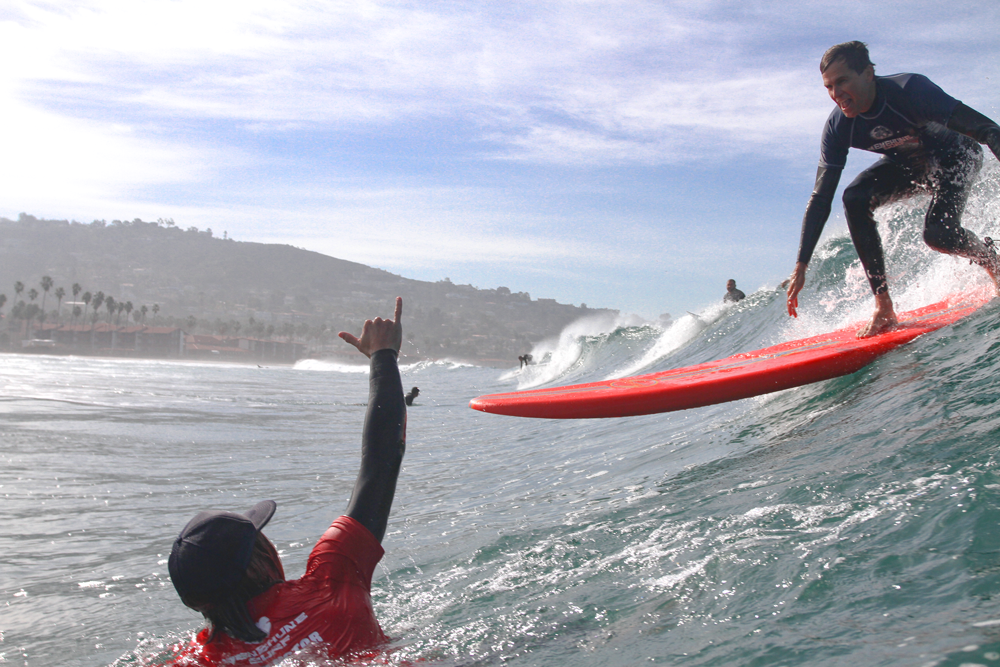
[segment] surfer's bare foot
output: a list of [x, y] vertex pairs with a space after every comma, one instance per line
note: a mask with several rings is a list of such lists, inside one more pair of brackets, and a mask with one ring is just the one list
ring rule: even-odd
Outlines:
[[983, 241], [988, 253], [988, 260], [979, 263], [986, 270], [994, 285], [998, 293], [1000, 293], [1000, 259], [997, 254], [995, 243], [990, 237], [984, 237]]
[[994, 285], [996, 292], [1000, 295], [1000, 276], [997, 271], [988, 268], [987, 271]]
[[876, 309], [870, 321], [856, 333], [858, 338], [864, 338], [874, 336], [888, 331], [894, 328], [898, 325], [898, 320], [896, 316], [892, 302], [887, 291], [876, 295]]

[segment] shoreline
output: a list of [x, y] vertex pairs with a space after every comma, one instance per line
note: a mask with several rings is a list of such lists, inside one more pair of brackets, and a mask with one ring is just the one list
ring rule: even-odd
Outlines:
[[[342, 364], [348, 366], [366, 366], [367, 362], [356, 360], [357, 352], [349, 352], [320, 356], [309, 355], [290, 362], [240, 358], [236, 356], [214, 355], [178, 356], [127, 354], [104, 352], [87, 353], [77, 350], [47, 348], [19, 350], [0, 349], [0, 356], [30, 356], [69, 357], [132, 361], [154, 361], [183, 364], [194, 363], [203, 363], [266, 368], [271, 367], [294, 368], [297, 363], [304, 361], [312, 361]], [[402, 353], [399, 358], [400, 365], [412, 365], [426, 362], [465, 364], [483, 368], [505, 369], [513, 366], [501, 359], [466, 359], [451, 357], [434, 358], [421, 355], [413, 355]]]

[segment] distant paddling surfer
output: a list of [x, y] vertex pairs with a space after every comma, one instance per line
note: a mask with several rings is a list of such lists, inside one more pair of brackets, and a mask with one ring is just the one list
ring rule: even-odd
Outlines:
[[366, 320], [359, 338], [344, 331], [338, 335], [370, 359], [370, 393], [362, 435], [360, 470], [345, 515], [334, 520], [311, 551], [303, 577], [287, 581], [276, 548], [261, 532], [276, 510], [275, 502], [266, 499], [243, 514], [226, 511], [203, 511], [196, 515], [175, 539], [168, 563], [171, 579], [184, 604], [203, 614], [209, 625], [187, 644], [178, 646], [174, 664], [200, 667], [270, 665], [306, 647], [324, 660], [377, 647], [387, 641], [373, 611], [370, 593], [372, 573], [384, 552], [381, 546], [405, 449], [406, 410], [397, 360], [402, 338], [401, 318], [402, 300], [397, 297], [393, 320]]
[[723, 299], [724, 303], [737, 303], [745, 298], [745, 294], [737, 288], [735, 279], [729, 279], [727, 283], [727, 291]]
[[898, 322], [888, 290], [884, 256], [873, 213], [877, 207], [924, 191], [932, 196], [925, 217], [924, 240], [934, 250], [967, 258], [985, 269], [1000, 289], [1000, 263], [989, 239], [982, 240], [961, 226], [961, 217], [973, 179], [983, 163], [981, 144], [986, 144], [1000, 160], [1000, 129], [995, 122], [951, 97], [924, 76], [915, 73], [876, 77], [865, 43], [853, 41], [831, 47], [821, 58], [820, 69], [824, 86], [837, 106], [828, 118], [822, 138], [820, 162], [815, 184], [803, 221], [798, 258], [787, 291], [788, 314], [797, 317], [798, 296], [804, 286], [806, 269], [828, 216], [849, 148], [858, 148], [880, 154], [884, 157], [862, 172], [844, 191], [843, 200], [848, 227], [877, 303], [872, 318], [856, 335], [865, 338], [892, 329]]
[[406, 393], [404, 399], [407, 406], [412, 406], [414, 399], [419, 395], [420, 391], [418, 387], [413, 386], [410, 391]]

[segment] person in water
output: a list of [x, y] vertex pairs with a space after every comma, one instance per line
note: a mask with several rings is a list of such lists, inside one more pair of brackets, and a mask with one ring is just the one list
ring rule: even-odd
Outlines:
[[733, 279], [729, 279], [727, 283], [727, 291], [723, 299], [725, 303], [736, 303], [745, 298], [745, 293], [736, 288], [736, 281]]
[[405, 395], [404, 399], [407, 406], [411, 406], [415, 398], [419, 395], [420, 391], [418, 387], [415, 386]]
[[851, 147], [882, 154], [882, 158], [859, 174], [842, 194], [848, 228], [876, 301], [873, 317], [856, 335], [865, 338], [891, 329], [898, 323], [887, 284], [884, 256], [873, 213], [879, 206], [923, 192], [932, 196], [925, 217], [923, 239], [934, 250], [970, 259], [987, 271], [994, 284], [1000, 286], [1000, 262], [989, 238], [982, 240], [961, 226], [961, 218], [971, 185], [982, 164], [982, 143], [1000, 159], [1000, 129], [995, 122], [951, 97], [925, 76], [907, 73], [876, 77], [865, 43], [854, 41], [832, 46], [821, 58], [820, 69], [824, 86], [837, 106], [827, 120], [822, 138], [820, 162], [813, 191], [803, 219], [798, 258], [787, 289], [788, 315], [797, 316], [798, 296], [804, 286], [806, 270], [831, 209], [833, 197]]
[[175, 665], [269, 665], [306, 647], [328, 659], [372, 649], [388, 641], [373, 612], [370, 594], [372, 573], [384, 553], [382, 544], [405, 448], [406, 412], [397, 359], [402, 339], [402, 298], [396, 298], [394, 319], [365, 320], [360, 338], [343, 331], [338, 335], [370, 359], [370, 393], [362, 435], [360, 470], [345, 514], [334, 520], [311, 551], [303, 577], [287, 581], [275, 546], [261, 532], [276, 511], [274, 500], [261, 501], [244, 514], [215, 510], [200, 512], [186, 525], [174, 542], [168, 563], [171, 579], [184, 604], [204, 615], [209, 624], [189, 644], [178, 646]]

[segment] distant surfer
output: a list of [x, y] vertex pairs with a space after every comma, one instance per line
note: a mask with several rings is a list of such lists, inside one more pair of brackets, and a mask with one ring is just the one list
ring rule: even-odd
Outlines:
[[420, 391], [418, 387], [414, 386], [411, 389], [404, 397], [405, 402], [407, 406], [411, 406], [415, 398], [419, 395]]
[[737, 303], [745, 298], [745, 293], [736, 288], [736, 281], [733, 279], [729, 279], [727, 283], [727, 291], [723, 299], [724, 303]]
[[177, 647], [176, 664], [212, 667], [219, 665], [270, 665], [307, 647], [330, 659], [383, 645], [388, 640], [375, 617], [370, 596], [371, 576], [384, 551], [381, 547], [405, 448], [406, 411], [397, 360], [402, 338], [401, 317], [402, 299], [397, 298], [393, 320], [366, 320], [360, 338], [343, 331], [338, 335], [370, 359], [370, 394], [362, 434], [360, 470], [345, 515], [335, 519], [311, 551], [303, 577], [287, 581], [277, 549], [261, 532], [277, 509], [273, 500], [259, 502], [245, 514], [216, 510], [200, 512], [186, 525], [174, 542], [168, 563], [171, 580], [185, 605], [203, 614], [209, 624], [193, 640]]
[[519, 369], [529, 365], [532, 363], [533, 358], [531, 354], [526, 354], [518, 357], [520, 364]]
[[981, 144], [986, 144], [1000, 160], [1000, 127], [993, 121], [951, 97], [919, 73], [876, 76], [865, 43], [854, 41], [832, 46], [821, 58], [820, 69], [824, 86], [837, 106], [826, 122], [815, 186], [804, 215], [798, 257], [787, 291], [787, 309], [790, 316], [797, 317], [798, 296], [804, 286], [806, 270], [832, 206], [832, 202], [850, 147], [880, 153], [883, 157], [856, 177], [843, 193], [845, 214], [854, 244], [875, 297], [876, 307], [871, 320], [857, 333], [858, 337], [872, 336], [893, 328], [898, 322], [888, 290], [883, 252], [873, 213], [876, 207], [923, 192], [931, 196], [925, 219], [923, 239], [934, 250], [967, 258], [985, 269], [1000, 289], [1000, 263], [989, 239], [982, 240], [961, 226], [960, 220], [973, 180], [983, 163]]

